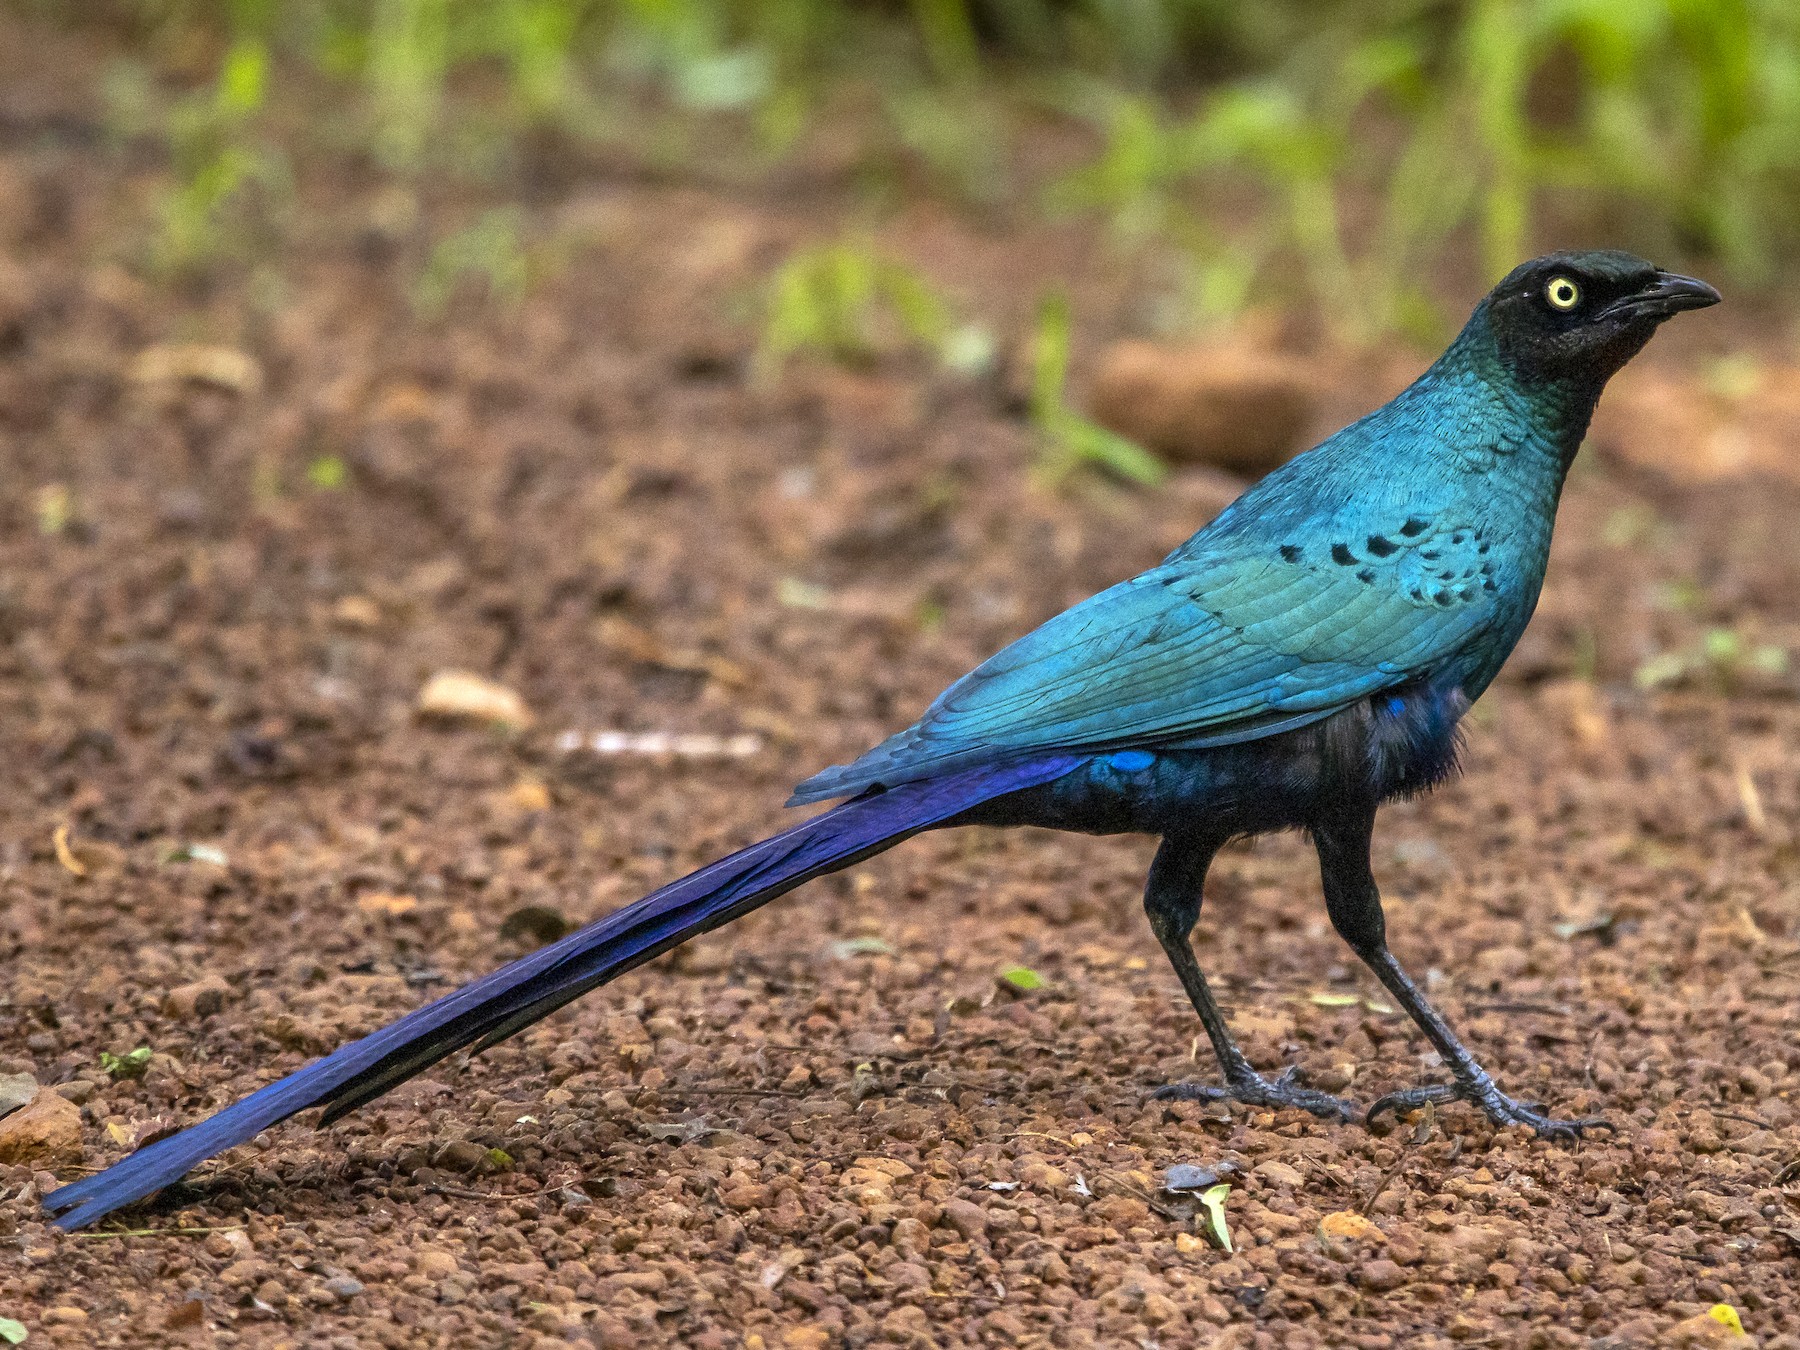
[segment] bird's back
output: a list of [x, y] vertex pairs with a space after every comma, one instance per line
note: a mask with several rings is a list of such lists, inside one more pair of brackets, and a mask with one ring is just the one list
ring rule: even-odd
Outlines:
[[1541, 585], [1556, 500], [1569, 453], [1566, 421], [1511, 396], [1471, 352], [1469, 332], [1403, 394], [1262, 479], [1155, 568], [1091, 597], [1021, 638], [950, 687], [915, 724], [853, 762], [815, 775], [796, 790], [794, 802], [822, 800], [1025, 753], [1105, 750], [1128, 745], [1200, 747], [1238, 742], [1302, 726], [1376, 692], [1449, 669], [1474, 697], [1485, 687], [1524, 627]]

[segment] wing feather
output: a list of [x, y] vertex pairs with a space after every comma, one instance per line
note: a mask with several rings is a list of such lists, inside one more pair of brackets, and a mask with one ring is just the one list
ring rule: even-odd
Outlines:
[[1492, 596], [1476, 586], [1440, 595], [1407, 585], [1403, 570], [1292, 562], [1260, 549], [1246, 556], [1190, 554], [1121, 583], [1058, 615], [991, 658], [947, 689], [915, 724], [848, 765], [824, 771], [799, 786], [794, 801], [812, 801], [915, 779], [1018, 753], [1045, 751], [1097, 751], [1126, 744], [1195, 746], [1233, 742], [1290, 728], [1431, 672], [1495, 617]]

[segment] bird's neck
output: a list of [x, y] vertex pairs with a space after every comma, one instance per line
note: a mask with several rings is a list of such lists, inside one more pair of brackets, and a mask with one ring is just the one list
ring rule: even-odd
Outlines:
[[1547, 473], [1558, 487], [1582, 443], [1605, 382], [1604, 376], [1573, 375], [1563, 378], [1522, 378], [1504, 359], [1488, 327], [1484, 310], [1478, 310], [1460, 335], [1420, 379], [1419, 385], [1463, 404], [1491, 434], [1491, 454], [1470, 456], [1467, 467], [1475, 472], [1493, 471], [1509, 465], [1531, 474]]

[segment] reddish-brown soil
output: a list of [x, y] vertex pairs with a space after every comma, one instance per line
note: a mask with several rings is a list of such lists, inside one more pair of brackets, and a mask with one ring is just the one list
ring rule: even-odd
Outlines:
[[[54, 118], [44, 86], [16, 71], [0, 166], [0, 761], [0, 1073], [30, 1073], [80, 1104], [81, 1161], [0, 1167], [0, 1310], [47, 1343], [396, 1346], [969, 1344], [1310, 1346], [1747, 1344], [1682, 1321], [1727, 1302], [1764, 1347], [1800, 1344], [1800, 1049], [1791, 1030], [1800, 988], [1800, 714], [1787, 676], [1634, 693], [1632, 671], [1719, 626], [1800, 648], [1800, 490], [1758, 481], [1678, 493], [1587, 456], [1570, 486], [1540, 620], [1472, 723], [1466, 777], [1383, 818], [1379, 860], [1396, 948], [1511, 1091], [1619, 1126], [1573, 1148], [1497, 1132], [1462, 1106], [1384, 1134], [1283, 1114], [1146, 1101], [1149, 1087], [1194, 1072], [1195, 1023], [1138, 912], [1148, 842], [974, 832], [924, 838], [691, 945], [471, 1062], [453, 1061], [322, 1133], [300, 1119], [229, 1155], [105, 1231], [67, 1238], [41, 1223], [37, 1193], [214, 1108], [526, 949], [534, 906], [579, 923], [782, 823], [787, 785], [907, 721], [943, 683], [1035, 620], [1159, 558], [1236, 490], [1192, 473], [1155, 492], [1033, 484], [1031, 434], [1005, 396], [898, 365], [753, 384], [732, 307], [787, 243], [831, 228], [830, 204], [586, 180], [555, 207], [587, 240], [516, 314], [465, 308], [436, 326], [412, 316], [398, 261], [320, 230], [286, 262], [284, 290], [232, 285], [203, 300], [144, 285], [103, 256], [137, 179]], [[1434, 1074], [1422, 1044], [1328, 931], [1304, 843], [1281, 838], [1229, 853], [1216, 871], [1199, 947], [1252, 1057], [1364, 1100]], [[1080, 283], [1090, 342], [1122, 330], [1126, 307], [1084, 236], [983, 232], [921, 209], [883, 237], [1007, 333], [1048, 275]], [[412, 706], [427, 676], [470, 668], [518, 690], [538, 716], [523, 735], [419, 723]], [[561, 754], [558, 733], [607, 729], [758, 735], [760, 752], [728, 763]], [[152, 343], [201, 340], [248, 352], [264, 373], [260, 391], [132, 380], [132, 360]], [[1160, 1189], [1174, 1163], [1233, 1164], [1229, 1255], [1210, 1245], [1194, 1199]], [[1661, 355], [1671, 381], [1742, 331], [1721, 311]], [[335, 454], [350, 471], [335, 491], [308, 484], [307, 464]], [[153, 1050], [141, 1079], [109, 1076], [100, 1055]], [[1018, 964], [1042, 973], [1041, 991], [999, 993], [996, 974]], [[1321, 424], [1378, 396], [1342, 380]], [[368, 205], [348, 189], [317, 209], [350, 221]]]

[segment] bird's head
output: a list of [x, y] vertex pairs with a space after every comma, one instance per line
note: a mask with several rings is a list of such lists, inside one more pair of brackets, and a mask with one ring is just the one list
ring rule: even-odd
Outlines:
[[1504, 362], [1527, 382], [1604, 382], [1643, 348], [1658, 326], [1676, 313], [1719, 303], [1720, 293], [1702, 280], [1665, 271], [1626, 252], [1600, 250], [1552, 253], [1520, 265], [1495, 287], [1483, 304], [1487, 325]]

